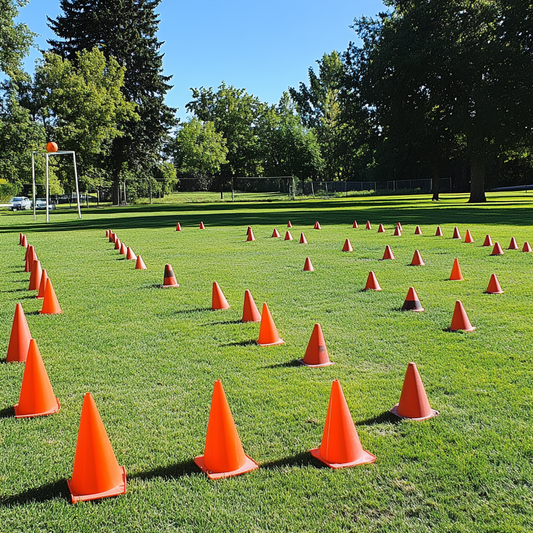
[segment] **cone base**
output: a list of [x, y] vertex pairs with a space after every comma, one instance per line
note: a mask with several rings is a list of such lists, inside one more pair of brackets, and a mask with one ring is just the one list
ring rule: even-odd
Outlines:
[[259, 468], [259, 465], [248, 456], [245, 453], [246, 460], [244, 464], [239, 468], [235, 470], [227, 472], [213, 472], [208, 469], [205, 464], [204, 460], [204, 456], [199, 456], [194, 459], [194, 461], [199, 468], [211, 479], [217, 479], [237, 476]]
[[477, 328], [472, 326], [469, 328], [464, 328], [452, 329], [450, 326], [450, 331], [453, 332], [460, 331], [471, 332], [475, 330]]
[[320, 452], [320, 448], [310, 450], [310, 452], [314, 457], [322, 462], [331, 468], [336, 469], [355, 466], [363, 464], [372, 463], [376, 461], [376, 457], [363, 449], [361, 456], [356, 460], [351, 462], [345, 463], [331, 463], [321, 456]]
[[179, 287], [179, 284], [174, 284], [170, 285], [161, 285], [161, 288], [168, 288]]
[[502, 294], [506, 291], [501, 290], [499, 291], [487, 291], [489, 290], [485, 291], [485, 294]]
[[428, 415], [424, 417], [415, 418], [411, 417], [407, 417], [402, 415], [398, 413], [398, 405], [400, 404], [396, 404], [390, 411], [392, 413], [396, 416], [402, 419], [404, 419], [418, 421], [426, 420], [438, 415], [439, 415], [439, 412], [433, 409], [431, 409], [431, 413]]
[[51, 409], [47, 411], [38, 413], [33, 413], [29, 414], [21, 413], [19, 415], [19, 404], [14, 405], [15, 414], [15, 418], [30, 418], [40, 416], [44, 416], [56, 413], [60, 410], [60, 403], [58, 398], [56, 398], [57, 405], [55, 406]]
[[402, 311], [404, 311], [423, 312], [425, 309], [421, 306], [420, 302], [414, 301], [405, 301], [402, 307]]
[[278, 341], [271, 343], [260, 343], [258, 340], [257, 343], [260, 346], [272, 346], [277, 345], [284, 344], [284, 340], [280, 338]]
[[98, 493], [90, 494], [78, 494], [73, 491], [70, 484], [71, 480], [67, 480], [67, 482], [71, 496], [72, 503], [75, 503], [79, 501], [85, 501], [99, 499], [120, 495], [126, 493], [126, 471], [124, 467], [120, 467], [122, 474], [122, 483], [106, 491]]
[[244, 319], [243, 317], [242, 322], [244, 323], [253, 322], [251, 323], [256, 323], [261, 322], [261, 317], [260, 317], [256, 319]]
[[226, 305], [228, 306], [222, 306], [212, 307], [212, 309], [213, 311], [229, 309], [230, 307], [230, 305]]
[[323, 367], [330, 366], [334, 364], [333, 362], [329, 361], [325, 363], [317, 364], [310, 364], [304, 361], [304, 359], [299, 359], [298, 362], [303, 365], [314, 368], [319, 367]]

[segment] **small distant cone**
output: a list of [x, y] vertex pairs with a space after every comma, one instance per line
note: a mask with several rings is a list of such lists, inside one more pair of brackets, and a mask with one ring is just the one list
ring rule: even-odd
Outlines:
[[500, 244], [496, 241], [494, 244], [494, 246], [491, 256], [496, 256], [503, 255], [504, 253], [502, 248]]
[[205, 229], [205, 224], [204, 226], [203, 220], [200, 224], [199, 229], [201, 229], [201, 230]]
[[422, 307], [417, 294], [414, 288], [410, 287], [407, 294], [406, 298], [402, 307], [402, 310], [406, 311], [410, 311], [421, 312], [425, 309]]
[[288, 228], [292, 228], [293, 226], [290, 220], [289, 219], [287, 226]]
[[272, 236], [272, 238], [279, 238], [280, 236], [280, 235], [279, 231], [275, 228], [273, 231]]
[[501, 287], [497, 277], [495, 274], [492, 274], [487, 288], [486, 293], [491, 294], [500, 294], [504, 293], [504, 292]]
[[171, 265], [166, 263], [165, 267], [164, 276], [164, 281], [162, 287], [165, 288], [175, 287], [179, 287], [179, 284], [178, 284]]
[[147, 268], [141, 256], [137, 256], [137, 257], [135, 269], [145, 270]]
[[473, 243], [474, 241], [474, 240], [469, 229], [467, 229], [466, 232], [465, 236], [464, 243]]
[[418, 250], [415, 250], [412, 260], [411, 265], [414, 266], [421, 266], [425, 265], [420, 253]]
[[313, 456], [332, 468], [340, 468], [375, 462], [376, 457], [363, 449], [339, 381], [334, 379], [332, 386], [321, 446], [310, 451]]
[[6, 362], [25, 362], [27, 357], [31, 336], [27, 321], [22, 308], [22, 304], [18, 303], [15, 310], [11, 333], [7, 353]]
[[461, 270], [458, 259], [456, 259], [458, 258], [454, 259], [454, 263], [452, 269], [451, 274], [449, 279], [452, 280], [457, 281], [461, 281], [465, 278], [463, 278]]
[[353, 250], [352, 244], [351, 243], [349, 239], [346, 239], [342, 249], [343, 252], [352, 252]]
[[372, 271], [371, 271], [368, 276], [365, 288], [365, 290], [368, 290], [381, 291], [382, 289], [380, 285], [374, 272]]
[[125, 468], [119, 466], [104, 426], [91, 393], [86, 393], [84, 397], [73, 468], [72, 478], [67, 481], [71, 496], [72, 503], [114, 496], [126, 493], [126, 473]]
[[211, 479], [215, 479], [240, 475], [260, 467], [258, 464], [245, 454], [220, 380], [215, 380], [207, 431], [204, 455], [196, 457], [194, 460], [198, 467]]
[[302, 232], [300, 236], [300, 240], [299, 243], [302, 244], [308, 244], [308, 242], [303, 232]]
[[396, 226], [399, 230], [401, 232], [403, 232], [403, 228], [400, 222], [398, 222]]
[[333, 364], [329, 358], [328, 352], [324, 338], [321, 326], [320, 324], [315, 324], [314, 328], [305, 353], [304, 358], [299, 360], [301, 364], [312, 367], [318, 367], [329, 366]]
[[461, 236], [458, 228], [456, 227], [454, 227], [454, 229], [452, 239], [461, 239]]
[[383, 224], [380, 224], [378, 229], [378, 233], [383, 233], [385, 232], [385, 228]]
[[131, 248], [132, 247], [127, 247], [126, 258], [128, 260], [136, 260], [137, 258], [137, 256], [136, 256]]
[[357, 229], [358, 228], [358, 224], [357, 221], [354, 221], [352, 227], [353, 228]]
[[108, 238], [110, 234], [110, 230], [108, 229], [107, 228], [105, 235], [106, 238]]
[[383, 256], [382, 260], [394, 260], [395, 258], [393, 253], [389, 245], [387, 245]]
[[399, 403], [394, 406], [390, 411], [397, 416], [401, 418], [406, 418], [418, 421], [431, 418], [439, 414], [438, 411], [434, 410], [430, 407], [429, 401], [417, 368], [415, 362], [410, 362], [407, 367]]
[[110, 232], [108, 236], [108, 242], [113, 242], [114, 244], [115, 238], [115, 234], [112, 232]]
[[117, 236], [115, 239], [115, 244], [114, 249], [119, 251], [120, 253], [121, 247], [121, 242], [119, 238]]
[[317, 220], [314, 225], [314, 228], [312, 229], [319, 230], [321, 229], [320, 223]]
[[288, 230], [287, 229], [284, 240], [286, 241], [290, 241], [294, 239], [293, 238], [291, 232]]
[[22, 247], [23, 241], [24, 234], [23, 233], [19, 233], [19, 245], [21, 245]]
[[417, 225], [415, 229], [415, 235], [422, 235], [422, 231], [419, 225]]
[[45, 290], [45, 294], [43, 300], [43, 305], [40, 314], [59, 314], [63, 313], [63, 312], [58, 302], [51, 280], [48, 278], [46, 282]]
[[398, 227], [400, 226], [396, 226], [394, 232], [394, 236], [402, 236], [402, 232], [400, 228]]
[[177, 222], [176, 227], [176, 231], [182, 231], [182, 229], [180, 223], [181, 222]]
[[532, 249], [528, 241], [526, 241], [523, 246], [522, 251], [527, 253], [532, 251]]
[[493, 243], [490, 235], [486, 235], [483, 245], [483, 247], [489, 247], [493, 245]]
[[303, 271], [314, 271], [314, 268], [309, 257], [306, 257], [306, 259], [304, 265]]
[[261, 317], [251, 293], [250, 290], [245, 290], [245, 295], [244, 300], [243, 311], [242, 322], [261, 322]]
[[450, 329], [452, 331], [464, 330], [466, 332], [474, 331], [476, 328], [472, 326], [467, 315], [463, 305], [461, 301], [457, 299]]
[[443, 234], [442, 230], [440, 226], [437, 226], [437, 227], [436, 231], [435, 236], [439, 236], [439, 237], [443, 236]]
[[273, 320], [268, 307], [264, 302], [261, 317], [261, 322], [259, 336], [257, 343], [261, 346], [266, 346], [283, 344], [285, 342], [280, 338]]
[[58, 412], [60, 408], [59, 400], [55, 396], [40, 353], [35, 340], [31, 338], [29, 346], [22, 382], [19, 401], [14, 407], [16, 418], [43, 416]]
[[367, 221], [366, 224], [365, 229], [367, 230], [371, 230], [371, 225], [370, 221]]
[[29, 245], [26, 250], [25, 259], [25, 272], [31, 272], [31, 268], [33, 264], [33, 260], [36, 259], [34, 248], [32, 245]]
[[513, 237], [512, 236], [508, 249], [511, 250], [518, 250], [519, 248], [516, 239]]
[[42, 269], [41, 278], [37, 296], [36, 295], [36, 299], [42, 300], [44, 298], [46, 286], [46, 282], [48, 278], [47, 274], [46, 269]]
[[126, 255], [127, 253], [127, 248], [124, 243], [121, 243], [120, 251], [120, 255]]
[[24, 248], [27, 248], [28, 245], [27, 238], [24, 234], [22, 240], [22, 243], [21, 243]]
[[30, 278], [28, 290], [33, 291], [39, 289], [40, 282], [42, 274], [42, 270], [41, 265], [39, 260], [34, 260], [33, 263]]
[[213, 282], [212, 297], [212, 310], [219, 310], [231, 308], [227, 301], [217, 282]]
[[253, 230], [250, 226], [248, 229], [247, 242], [255, 241], [255, 237], [254, 235]]

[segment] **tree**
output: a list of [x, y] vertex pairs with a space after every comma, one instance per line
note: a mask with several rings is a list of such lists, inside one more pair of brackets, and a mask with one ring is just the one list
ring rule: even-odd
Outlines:
[[168, 83], [172, 77], [163, 75], [162, 59], [163, 55], [159, 53], [162, 43], [157, 40], [156, 35], [159, 23], [158, 16], [155, 11], [161, 0], [61, 0], [60, 4], [64, 13], [55, 20], [49, 19], [49, 26], [60, 39], [49, 41], [52, 51], [76, 63], [77, 52], [98, 47], [108, 59], [113, 56], [125, 69], [123, 93], [127, 101], [138, 104], [137, 112], [141, 120], [125, 120], [118, 125], [124, 135], [115, 137], [108, 162], [115, 186], [114, 191], [114, 202], [119, 202], [121, 176], [126, 172], [142, 185], [148, 174], [154, 176], [161, 162], [161, 151], [166, 138], [175, 121], [175, 110], [164, 104], [164, 97], [171, 87]]

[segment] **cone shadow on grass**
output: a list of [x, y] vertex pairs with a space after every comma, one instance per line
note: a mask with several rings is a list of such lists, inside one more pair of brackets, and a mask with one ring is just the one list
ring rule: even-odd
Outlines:
[[264, 368], [270, 369], [281, 368], [298, 367], [303, 368], [302, 365], [298, 359], [294, 359], [296, 360], [289, 361], [287, 362], [274, 364], [265, 366]]
[[180, 478], [185, 476], [189, 476], [195, 474], [200, 474], [196, 465], [192, 459], [185, 461], [165, 466], [157, 467], [151, 470], [143, 471], [128, 476], [130, 480], [136, 479], [147, 480], [155, 478], [159, 478], [167, 480]]
[[356, 426], [369, 426], [381, 424], [386, 423], [390, 424], [395, 425], [401, 422], [402, 420], [389, 411], [385, 411], [385, 412], [370, 418], [360, 421], [356, 422]]
[[276, 460], [263, 463], [260, 464], [261, 469], [266, 469], [275, 470], [283, 467], [292, 466], [304, 467], [308, 466], [312, 466], [318, 469], [324, 469], [328, 468], [326, 465], [314, 457], [308, 452], [302, 452], [291, 456], [286, 457]]
[[42, 503], [54, 499], [60, 498], [70, 502], [70, 495], [65, 478], [60, 480], [38, 487], [33, 488], [12, 496], [0, 500], [0, 506], [7, 507], [19, 505], [17, 506], [38, 502]]
[[[0, 410], [0, 419], [9, 418], [14, 418], [15, 416], [15, 411], [13, 406], [11, 406]], [[5, 359], [2, 361], [5, 362]]]
[[[257, 345], [257, 343], [255, 339], [248, 339], [248, 340], [232, 342], [233, 343], [227, 343], [220, 346], [250, 346]], [[235, 322], [238, 323], [242, 323], [239, 321]]]

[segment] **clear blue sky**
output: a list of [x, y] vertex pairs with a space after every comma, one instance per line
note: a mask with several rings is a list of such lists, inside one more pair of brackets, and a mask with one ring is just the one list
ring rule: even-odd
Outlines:
[[[167, 95], [166, 104], [179, 108], [178, 115], [186, 119], [185, 104], [191, 100], [190, 87], [218, 87], [223, 80], [229, 85], [244, 88], [264, 102], [275, 103], [289, 86], [297, 87], [300, 81], [308, 82], [307, 70], [325, 53], [345, 50], [351, 40], [355, 40], [355, 33], [349, 27], [355, 19], [363, 15], [372, 16], [385, 9], [381, 0], [361, 0], [357, 2], [346, 0], [162, 0], [158, 9], [160, 15], [159, 40], [165, 42], [162, 48], [165, 74], [172, 75], [173, 88]], [[61, 13], [58, 0], [30, 0], [29, 4], [21, 9], [19, 21], [26, 23], [38, 35], [37, 47], [47, 49], [46, 40], [55, 36], [46, 25], [46, 15], [55, 18]], [[41, 55], [35, 50], [26, 62], [26, 70], [33, 72], [34, 60]]]

